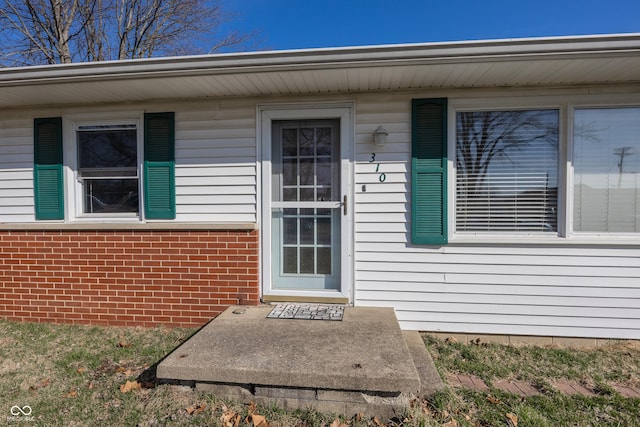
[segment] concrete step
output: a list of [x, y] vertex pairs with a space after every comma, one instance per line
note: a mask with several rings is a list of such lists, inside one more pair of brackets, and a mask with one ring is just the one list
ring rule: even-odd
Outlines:
[[266, 318], [271, 310], [271, 306], [249, 307], [236, 306], [229, 309], [205, 326], [158, 365], [157, 376], [160, 381], [187, 383], [227, 398], [258, 403], [276, 403], [288, 409], [312, 407], [321, 411], [345, 414], [363, 413], [369, 415], [386, 416], [401, 411], [412, 398], [430, 394], [444, 386], [418, 333], [401, 331], [392, 308], [345, 307], [343, 321], [332, 321]]

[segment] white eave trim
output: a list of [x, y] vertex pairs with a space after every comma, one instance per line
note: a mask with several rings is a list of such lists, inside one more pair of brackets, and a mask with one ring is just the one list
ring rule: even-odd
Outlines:
[[291, 50], [143, 59], [133, 60], [67, 64], [12, 68], [0, 68], [0, 87], [95, 81], [122, 80], [151, 77], [214, 75], [324, 69], [359, 68], [413, 64], [418, 65], [494, 61], [555, 59], [570, 57], [582, 58], [616, 56], [640, 56], [640, 33], [612, 35], [513, 39], [370, 46], [358, 47]]

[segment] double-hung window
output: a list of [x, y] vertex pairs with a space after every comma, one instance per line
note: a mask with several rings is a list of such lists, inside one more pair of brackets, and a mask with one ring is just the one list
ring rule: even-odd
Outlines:
[[138, 133], [136, 124], [110, 124], [108, 125], [82, 125], [77, 127], [76, 135], [78, 162], [77, 172], [82, 214], [139, 214], [139, 192]]
[[[175, 195], [175, 116], [173, 112], [145, 113], [142, 129], [139, 120], [93, 121], [74, 122], [60, 117], [34, 119], [34, 197], [35, 219], [40, 220], [73, 221], [78, 220], [129, 218], [140, 220], [167, 220], [176, 218]], [[63, 125], [68, 131], [63, 133]]]

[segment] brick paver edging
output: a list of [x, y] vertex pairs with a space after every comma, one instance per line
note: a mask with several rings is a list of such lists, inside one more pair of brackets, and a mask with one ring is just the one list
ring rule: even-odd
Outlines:
[[[486, 393], [490, 389], [485, 382], [477, 376], [466, 374], [453, 374], [449, 373], [446, 378], [449, 385], [456, 388], [465, 388]], [[496, 389], [523, 397], [530, 397], [541, 393], [530, 384], [526, 382], [515, 380], [500, 380], [493, 383]], [[550, 383], [557, 391], [569, 395], [580, 395], [588, 397], [596, 396], [595, 392], [583, 386], [576, 381], [566, 380], [555, 380]], [[624, 398], [640, 398], [640, 388], [620, 385], [611, 386]]]

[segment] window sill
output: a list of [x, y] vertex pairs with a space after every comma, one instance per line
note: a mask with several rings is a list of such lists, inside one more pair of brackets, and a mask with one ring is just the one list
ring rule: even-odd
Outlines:
[[640, 246], [640, 236], [624, 235], [614, 235], [610, 236], [598, 235], [574, 235], [567, 237], [533, 235], [529, 234], [511, 235], [457, 235], [449, 239], [448, 245], [493, 245], [516, 246], [530, 246], [534, 245], [543, 246], [632, 246], [636, 247]]
[[30, 231], [32, 230], [53, 231], [57, 230], [61, 231], [90, 230], [139, 230], [143, 231], [148, 230], [247, 230], [257, 230], [257, 223], [225, 223], [203, 222], [184, 222], [166, 221], [144, 222], [59, 222], [51, 221], [49, 222], [25, 223], [0, 223], [0, 230]]

